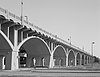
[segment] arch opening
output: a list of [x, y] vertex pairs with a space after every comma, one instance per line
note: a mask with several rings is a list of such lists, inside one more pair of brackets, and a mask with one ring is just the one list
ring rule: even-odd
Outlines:
[[74, 51], [71, 50], [69, 53], [68, 58], [68, 66], [75, 66], [75, 58]]
[[66, 66], [66, 52], [64, 48], [65, 47], [63, 47], [59, 45], [59, 46], [56, 47], [53, 54], [54, 64], [55, 67], [62, 67]]
[[88, 55], [88, 64], [90, 63], [89, 59], [90, 60]]
[[[49, 67], [50, 55], [50, 50], [49, 50], [47, 45], [45, 41], [44, 41], [40, 38], [36, 37], [32, 37], [30, 38], [25, 38], [28, 40], [24, 41], [21, 45], [18, 46], [20, 46], [19, 49], [19, 51], [22, 47], [23, 48], [26, 54], [27, 55], [24, 63], [25, 66], [23, 67]], [[26, 57], [24, 56], [25, 54], [21, 56], [21, 57], [25, 57], [24, 58]]]
[[87, 64], [88, 58], [87, 60], [87, 56], [85, 56], [85, 64]]
[[84, 65], [84, 55], [82, 55], [82, 65]]
[[77, 64], [75, 65], [80, 65], [80, 54], [78, 53], [76, 58], [76, 62]]

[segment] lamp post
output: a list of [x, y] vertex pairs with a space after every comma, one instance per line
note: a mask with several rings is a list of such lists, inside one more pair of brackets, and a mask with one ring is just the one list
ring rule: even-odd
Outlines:
[[91, 49], [92, 61], [92, 68], [93, 66], [94, 59], [93, 54], [93, 46], [95, 43], [96, 42], [92, 42], [91, 45]]
[[93, 57], [93, 46], [95, 43], [96, 42], [92, 42], [91, 47], [91, 53]]
[[69, 39], [68, 37], [68, 40], [70, 43], [71, 46], [71, 35]]
[[27, 24], [28, 24], [28, 16], [25, 16]]
[[21, 0], [21, 25], [23, 25], [23, 0]]

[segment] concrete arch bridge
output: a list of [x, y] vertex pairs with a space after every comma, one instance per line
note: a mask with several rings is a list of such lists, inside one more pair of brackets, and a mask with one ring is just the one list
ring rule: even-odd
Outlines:
[[93, 56], [92, 56], [89, 54], [82, 51], [84, 50], [81, 50], [67, 43], [56, 37], [52, 36], [51, 35], [36, 29], [34, 27], [30, 27], [27, 25], [21, 25], [20, 23], [16, 22], [15, 23], [12, 19], [8, 19], [6, 18], [2, 15], [0, 15], [0, 69], [13, 70], [20, 69], [18, 68], [31, 67], [46, 67], [50, 68], [59, 67], [66, 67], [75, 66], [73, 67], [80, 66], [84, 66], [92, 63], [93, 61]]

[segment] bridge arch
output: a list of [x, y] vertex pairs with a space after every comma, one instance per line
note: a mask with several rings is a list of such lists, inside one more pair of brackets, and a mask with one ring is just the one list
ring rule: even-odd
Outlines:
[[66, 52], [65, 48], [61, 45], [59, 45], [55, 47], [53, 52], [54, 64], [56, 66], [66, 66]]
[[82, 58], [82, 65], [84, 65], [85, 59], [84, 60], [85, 55], [83, 53]]
[[69, 51], [68, 58], [68, 66], [75, 66], [75, 55], [74, 50], [70, 49]]
[[80, 65], [80, 53], [77, 53], [76, 59], [76, 63], [78, 64], [75, 65]]
[[30, 37], [29, 37], [23, 40], [19, 45], [17, 49], [20, 50], [20, 48], [23, 48], [26, 52], [28, 56], [27, 55], [26, 66], [29, 67], [33, 66], [31, 67], [36, 66], [49, 66], [51, 52], [49, 47], [46, 42], [42, 39], [38, 37], [32, 36]]
[[51, 55], [51, 52], [49, 47], [47, 43], [41, 38], [34, 36], [30, 36], [32, 37], [29, 37], [23, 40], [18, 46], [17, 50], [19, 50], [22, 45], [27, 41], [31, 39], [36, 39], [34, 38], [41, 40], [47, 47]]

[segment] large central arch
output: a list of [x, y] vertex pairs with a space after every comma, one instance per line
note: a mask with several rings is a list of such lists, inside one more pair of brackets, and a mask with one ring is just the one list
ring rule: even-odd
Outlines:
[[27, 62], [26, 63], [27, 67], [36, 66], [47, 66], [48, 67], [49, 66], [50, 58], [51, 53], [49, 48], [46, 42], [42, 39], [38, 37], [30, 36], [32, 37], [29, 37], [24, 40], [19, 44], [18, 49], [19, 50], [21, 48], [23, 48], [26, 52], [28, 56], [27, 58]]
[[53, 54], [53, 57], [55, 61], [54, 62], [55, 66], [66, 66], [66, 51], [64, 47], [60, 45], [56, 46], [58, 47], [55, 47]]

